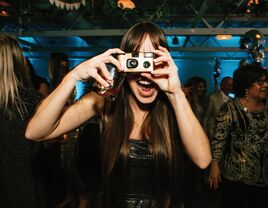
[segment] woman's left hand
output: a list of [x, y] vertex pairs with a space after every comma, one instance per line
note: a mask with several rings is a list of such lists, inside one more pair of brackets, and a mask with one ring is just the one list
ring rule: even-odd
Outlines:
[[170, 94], [177, 93], [181, 88], [181, 84], [180, 82], [178, 73], [178, 69], [171, 56], [167, 49], [163, 47], [159, 46], [159, 50], [153, 50], [154, 54], [158, 56], [158, 57], [154, 59], [155, 68], [150, 74], [148, 73], [141, 73], [141, 75], [151, 80], [158, 85], [161, 90], [167, 93], [172, 93]]

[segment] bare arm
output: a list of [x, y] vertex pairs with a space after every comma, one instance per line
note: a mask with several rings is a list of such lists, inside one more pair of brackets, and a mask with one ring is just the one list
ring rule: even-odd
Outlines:
[[76, 80], [72, 77], [70, 72], [65, 78], [59, 86], [42, 102], [34, 116], [29, 123], [26, 130], [26, 138], [33, 140], [42, 140], [55, 138], [79, 126], [96, 114], [95, 105], [98, 102], [99, 96], [92, 93], [92, 95], [87, 95], [80, 100], [76, 103], [65, 108], [67, 101], [72, 92], [73, 92]]
[[212, 158], [211, 153], [209, 141], [201, 125], [196, 117], [193, 112], [190, 105], [183, 92], [178, 75], [178, 70], [168, 51], [164, 47], [159, 47], [159, 50], [154, 51], [158, 56], [154, 61], [156, 66], [161, 66], [155, 69], [151, 74], [141, 74], [156, 83], [162, 91], [164, 91], [168, 97], [174, 109], [182, 141], [188, 154], [194, 163], [201, 168], [206, 168], [210, 163]]
[[206, 168], [210, 164], [211, 160], [211, 154], [209, 141], [201, 125], [196, 117], [193, 112], [183, 92], [179, 91], [178, 93], [168, 95], [168, 96], [173, 107], [176, 115], [178, 126], [180, 133], [182, 141], [188, 154], [196, 165], [197, 165], [201, 168]]
[[[65, 106], [74, 89], [77, 80], [87, 80], [91, 77], [95, 79], [101, 84], [105, 86], [109, 86], [109, 80], [111, 80], [107, 69], [105, 63], [111, 62], [117, 66], [120, 71], [122, 68], [117, 60], [110, 55], [113, 53], [122, 53], [122, 51], [118, 49], [110, 49], [104, 53], [90, 59], [80, 64], [74, 69], [66, 75], [64, 79], [61, 83], [42, 103], [28, 125], [25, 134], [26, 138], [37, 141], [55, 138], [78, 127], [92, 117], [98, 112], [100, 111], [104, 103], [104, 98], [103, 98], [93, 93], [86, 94], [82, 99], [66, 108]], [[99, 75], [101, 71], [102, 76]]]

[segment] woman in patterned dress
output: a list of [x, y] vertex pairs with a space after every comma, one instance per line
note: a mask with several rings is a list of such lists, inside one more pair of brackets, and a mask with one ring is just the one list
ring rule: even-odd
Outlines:
[[265, 101], [268, 94], [267, 71], [257, 64], [251, 64], [241, 67], [234, 72], [233, 81], [233, 88], [236, 98], [228, 101], [222, 106], [217, 117], [216, 124], [216, 132], [212, 144], [213, 161], [211, 165], [211, 169], [209, 181], [212, 188], [218, 189], [221, 182], [221, 186], [223, 197], [221, 207], [226, 208], [262, 208], [267, 207], [268, 185], [268, 109]]

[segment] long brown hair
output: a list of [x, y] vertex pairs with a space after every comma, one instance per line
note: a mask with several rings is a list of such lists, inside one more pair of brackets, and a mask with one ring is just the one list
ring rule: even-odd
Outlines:
[[31, 86], [29, 79], [29, 73], [27, 73], [26, 61], [21, 48], [16, 38], [8, 35], [0, 35], [0, 95], [0, 106], [2, 112], [10, 117], [14, 117], [14, 110], [18, 112], [22, 118], [26, 112], [25, 106], [24, 105], [19, 94], [19, 89], [27, 86]]
[[[163, 92], [159, 91], [157, 98], [150, 106], [150, 111], [146, 117], [142, 126], [142, 138], [150, 140], [150, 148], [154, 161], [153, 167], [154, 169], [154, 194], [157, 201], [157, 206], [163, 208], [180, 207], [181, 201], [181, 194], [180, 189], [181, 185], [180, 178], [181, 180], [180, 161], [179, 134], [174, 112], [172, 107], [166, 96]], [[116, 187], [116, 182], [121, 181], [123, 177], [119, 178], [118, 174], [114, 174], [115, 168], [120, 160], [123, 168], [118, 171], [123, 174], [127, 174], [127, 162], [129, 152], [128, 143], [129, 137], [134, 124], [134, 116], [130, 105], [129, 98], [131, 91], [126, 81], [121, 91], [117, 100], [113, 102], [107, 101], [106, 103], [102, 139], [102, 146], [104, 185], [105, 207], [116, 207], [117, 199], [118, 183]], [[155, 48], [159, 46], [167, 47], [165, 36], [161, 29], [150, 21], [137, 24], [130, 28], [122, 38], [121, 49], [126, 52], [138, 51], [146, 36], [149, 35]], [[126, 181], [124, 181], [122, 186], [120, 185], [121, 189], [125, 189]]]
[[59, 84], [62, 80], [64, 76], [68, 73], [69, 69], [69, 60], [67, 55], [63, 53], [55, 52], [53, 53], [51, 53], [50, 56], [48, 64], [49, 77], [50, 79], [52, 89], [55, 89]]

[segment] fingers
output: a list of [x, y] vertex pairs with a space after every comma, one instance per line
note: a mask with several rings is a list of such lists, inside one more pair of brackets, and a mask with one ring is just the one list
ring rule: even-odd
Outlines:
[[159, 50], [154, 50], [154, 52], [157, 56], [158, 57], [154, 59], [154, 63], [156, 64], [159, 63], [168, 62], [172, 61], [172, 59], [169, 53], [168, 52], [164, 52]]
[[111, 55], [110, 55], [105, 59], [105, 63], [111, 63], [115, 65], [118, 71], [122, 71], [125, 69], [123, 67], [118, 60]]
[[169, 51], [164, 47], [160, 46], [158, 47], [159, 49], [160, 50], [170, 55]]
[[100, 62], [97, 68], [97, 69], [101, 71], [99, 72], [97, 73], [102, 75], [105, 80], [111, 80], [113, 79], [110, 74], [105, 63], [101, 62], [101, 64]]
[[215, 189], [215, 191], [218, 187], [217, 179], [216, 181], [215, 178], [209, 177], [209, 186], [211, 189]]
[[166, 67], [176, 67], [176, 66], [170, 54], [167, 49], [161, 46], [159, 46], [159, 50], [155, 50], [153, 51], [156, 56], [157, 56], [154, 60], [155, 67], [156, 66], [161, 66], [162, 64], [163, 68]]
[[213, 186], [213, 182], [211, 178], [209, 176], [209, 188], [211, 188], [212, 190]]
[[114, 49], [109, 49], [103, 53], [104, 55], [108, 56], [114, 54], [119, 54], [124, 53], [121, 49], [117, 48], [112, 48]]
[[[111, 63], [115, 65], [118, 70], [118, 71], [122, 71], [124, 70], [120, 63], [117, 59], [112, 56], [114, 54], [121, 54], [123, 53], [124, 55], [124, 52], [118, 48], [112, 48], [114, 49], [109, 49], [102, 54], [101, 53], [101, 58], [100, 63]], [[100, 64], [100, 69], [102, 69], [102, 72], [105, 77], [106, 77], [107, 73], [105, 72], [107, 68], [108, 67], [104, 67], [103, 64]]]
[[218, 186], [219, 184], [217, 179], [215, 179], [213, 180], [214, 184], [214, 189], [218, 189]]
[[221, 181], [221, 177], [219, 176], [209, 176], [209, 187], [215, 189], [216, 191], [219, 187], [219, 185]]
[[106, 87], [109, 87], [109, 84], [100, 74], [96, 73], [92, 73], [91, 77], [93, 78], [102, 85]]
[[123, 51], [117, 48], [113, 48], [115, 49], [109, 49], [103, 53], [93, 58], [94, 61], [92, 63], [94, 64], [95, 70], [90, 69], [90, 67], [89, 66], [89, 70], [93, 70], [87, 74], [91, 74], [92, 79], [93, 78], [101, 84], [106, 87], [108, 87], [110, 82], [114, 79], [112, 78], [110, 74], [106, 64], [110, 63], [114, 64], [118, 71], [123, 71], [123, 68], [117, 59], [112, 56], [112, 54], [115, 54], [124, 53]]

